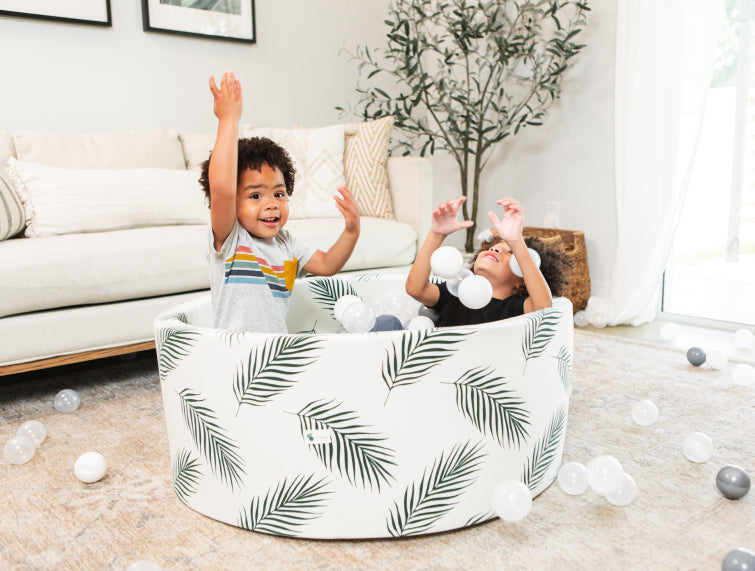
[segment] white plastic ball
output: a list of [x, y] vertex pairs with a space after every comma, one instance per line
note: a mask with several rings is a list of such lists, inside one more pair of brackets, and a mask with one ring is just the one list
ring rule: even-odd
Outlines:
[[104, 476], [107, 469], [107, 463], [104, 457], [100, 453], [90, 451], [80, 455], [74, 464], [74, 473], [79, 480], [85, 483], [92, 483], [98, 481]]
[[133, 563], [128, 566], [125, 571], [161, 571], [162, 568], [156, 563], [148, 560], [141, 560]]
[[484, 276], [473, 275], [464, 279], [459, 286], [458, 297], [463, 305], [471, 309], [479, 309], [486, 306], [490, 301], [492, 297], [492, 285]]
[[423, 316], [417, 316], [410, 320], [407, 326], [407, 330], [421, 330], [432, 329], [435, 327], [435, 323], [429, 317]]
[[449, 246], [442, 246], [433, 252], [430, 262], [432, 271], [436, 276], [446, 279], [450, 279], [457, 275], [462, 268], [463, 264], [463, 257], [461, 252], [456, 248]]
[[46, 430], [43, 424], [39, 421], [31, 420], [23, 423], [18, 429], [15, 436], [24, 436], [32, 440], [35, 446], [39, 446], [46, 438]]
[[750, 330], [746, 329], [740, 329], [735, 332], [734, 337], [735, 346], [741, 349], [745, 349], [750, 348], [753, 344], [754, 335]]
[[634, 421], [641, 426], [648, 426], [653, 424], [658, 418], [658, 409], [653, 402], [647, 400], [643, 400], [638, 402], [632, 407], [631, 414]]
[[33, 458], [36, 448], [33, 441], [29, 438], [25, 436], [17, 436], [8, 440], [4, 447], [4, 454], [6, 459], [13, 464], [24, 464]]
[[446, 285], [449, 292], [450, 293], [458, 298], [458, 289], [461, 282], [466, 278], [474, 274], [473, 272], [467, 268], [462, 268], [460, 272], [454, 277], [446, 281]]
[[525, 484], [517, 480], [505, 480], [494, 489], [492, 502], [495, 513], [502, 519], [509, 522], [518, 522], [528, 515], [530, 511], [532, 503], [532, 497], [530, 491]]
[[[519, 277], [523, 277], [522, 271], [516, 258], [514, 255], [512, 255], [509, 263], [512, 273]], [[535, 263], [535, 265], [539, 268], [541, 263], [541, 259], [538, 252], [532, 248], [528, 248], [530, 255]]]
[[589, 320], [592, 325], [597, 328], [603, 328], [607, 326], [608, 322], [608, 318], [606, 314], [601, 312], [596, 312], [590, 316]]
[[732, 371], [732, 379], [736, 385], [749, 386], [755, 381], [755, 370], [750, 364], [743, 363], [735, 365]]
[[660, 337], [666, 340], [672, 341], [678, 336], [679, 332], [679, 328], [677, 324], [669, 322], [662, 324], [660, 331]]
[[637, 494], [637, 486], [633, 478], [628, 474], [624, 473], [619, 487], [605, 496], [610, 503], [617, 506], [627, 506], [634, 500]]
[[695, 432], [685, 437], [682, 447], [685, 457], [692, 462], [701, 463], [707, 462], [712, 456], [714, 448], [712, 440], [705, 433]]
[[343, 319], [343, 313], [346, 308], [352, 303], [362, 301], [359, 297], [355, 295], [348, 294], [340, 297], [338, 299], [335, 303], [333, 309], [334, 317], [341, 323]]
[[574, 315], [574, 324], [578, 327], [586, 327], [589, 323], [589, 319], [586, 312], [583, 310], [579, 310]]
[[589, 485], [593, 490], [602, 495], [607, 495], [617, 490], [621, 484], [624, 472], [622, 467], [618, 460], [612, 455], [602, 455], [591, 460], [587, 465], [587, 478]]
[[564, 492], [571, 495], [581, 495], [588, 489], [589, 485], [587, 479], [587, 469], [583, 464], [576, 462], [569, 462], [562, 465], [558, 472], [557, 479], [559, 485]]
[[477, 234], [476, 239], [480, 242], [490, 242], [494, 239], [494, 235], [491, 229], [485, 229]]
[[713, 349], [708, 351], [706, 355], [706, 361], [712, 369], [721, 369], [725, 367], [728, 361], [727, 356], [721, 351]]
[[342, 323], [347, 332], [352, 333], [364, 333], [370, 331], [375, 324], [376, 317], [372, 308], [365, 302], [359, 301], [350, 304], [344, 309]]
[[57, 393], [54, 399], [54, 406], [59, 412], [66, 413], [72, 412], [76, 410], [80, 403], [80, 398], [77, 392], [71, 389], [64, 389]]

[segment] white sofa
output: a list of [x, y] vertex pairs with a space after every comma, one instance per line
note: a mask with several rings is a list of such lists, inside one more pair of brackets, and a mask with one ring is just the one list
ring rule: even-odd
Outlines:
[[[153, 318], [165, 309], [191, 299], [209, 287], [209, 273], [206, 258], [207, 224], [201, 220], [191, 223], [132, 227], [102, 231], [81, 231], [41, 237], [24, 237], [23, 233], [0, 241], [0, 375], [139, 350], [153, 348]], [[126, 169], [186, 169], [193, 166], [183, 134], [169, 128], [152, 131], [107, 132], [88, 135], [39, 132], [0, 133], [0, 165], [6, 165], [10, 156], [27, 163], [65, 169], [97, 169], [93, 173], [119, 178]], [[394, 219], [363, 216], [359, 242], [344, 272], [407, 267], [415, 257], [419, 237], [426, 233], [432, 205], [432, 174], [429, 160], [417, 157], [389, 157], [386, 166]], [[289, 219], [287, 227], [300, 238], [326, 250], [343, 229], [342, 217]], [[19, 197], [7, 171], [0, 185], [0, 217], [19, 207]], [[198, 182], [195, 190], [204, 201]]]

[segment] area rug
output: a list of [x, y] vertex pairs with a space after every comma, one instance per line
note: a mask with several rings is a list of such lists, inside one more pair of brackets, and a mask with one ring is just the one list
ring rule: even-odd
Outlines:
[[[138, 561], [152, 561], [164, 569], [632, 569], [718, 569], [727, 552], [738, 547], [755, 548], [755, 490], [739, 500], [725, 499], [715, 486], [716, 472], [726, 464], [740, 465], [755, 477], [755, 386], [736, 386], [730, 378], [737, 356], [722, 370], [690, 366], [682, 350], [581, 330], [576, 332], [572, 388], [564, 460], [585, 463], [601, 454], [615, 455], [640, 488], [636, 500], [627, 507], [615, 507], [592, 490], [570, 497], [555, 483], [535, 499], [529, 515], [517, 524], [496, 520], [457, 531], [397, 540], [323, 541], [284, 538], [244, 531], [193, 512], [176, 498], [171, 483], [168, 447], [154, 355], [145, 352], [130, 360], [113, 359], [51, 371], [12, 376], [0, 388], [0, 434], [4, 444], [26, 419], [43, 422], [49, 435], [30, 462], [17, 466], [0, 459], [0, 487], [3, 499], [0, 532], [0, 569], [124, 569]], [[106, 477], [94, 484], [81, 484], [72, 472], [76, 457], [89, 450], [100, 452], [109, 462]], [[682, 440], [692, 432], [704, 432], [715, 442], [713, 457], [705, 463], [692, 463], [682, 454]], [[654, 424], [642, 428], [631, 419], [631, 406], [644, 399], [653, 401], [661, 413]], [[81, 407], [65, 415], [53, 409], [53, 396], [62, 388], [73, 388], [81, 395]]]

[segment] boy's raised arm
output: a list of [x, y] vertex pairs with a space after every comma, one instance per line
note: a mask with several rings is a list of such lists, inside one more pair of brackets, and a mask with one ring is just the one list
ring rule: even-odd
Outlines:
[[216, 140], [211, 156], [208, 171], [210, 194], [210, 212], [216, 252], [221, 250], [223, 244], [233, 228], [237, 218], [236, 205], [238, 150], [238, 126], [243, 107], [241, 85], [232, 72], [226, 72], [221, 79], [220, 87], [216, 86], [214, 77], [210, 76], [209, 82], [214, 101], [214, 113], [218, 119], [218, 126]]

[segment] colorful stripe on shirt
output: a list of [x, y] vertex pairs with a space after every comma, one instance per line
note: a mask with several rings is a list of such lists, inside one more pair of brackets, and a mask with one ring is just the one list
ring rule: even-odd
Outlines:
[[225, 261], [225, 283], [231, 283], [253, 285], [268, 285], [274, 297], [289, 297], [294, 284], [298, 263], [298, 259], [284, 261], [284, 266], [272, 266], [263, 258], [254, 255], [250, 247], [244, 246], [239, 246], [234, 254]]

